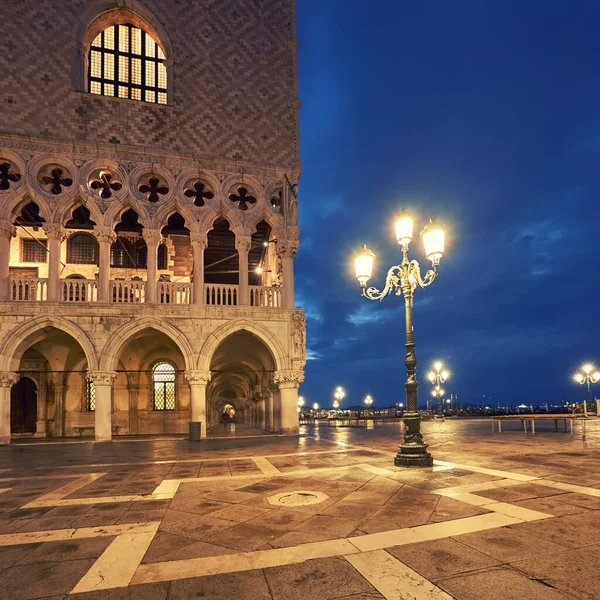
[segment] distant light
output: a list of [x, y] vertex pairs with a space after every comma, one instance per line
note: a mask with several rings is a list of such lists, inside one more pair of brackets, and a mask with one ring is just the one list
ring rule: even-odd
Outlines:
[[313, 409], [316, 410], [320, 409], [319, 408], [319, 407], [318, 403], [314, 403], [313, 405]]
[[264, 243], [263, 241], [263, 245], [265, 248], [268, 247], [269, 242], [265, 241]]
[[255, 271], [257, 274], [261, 274], [263, 271], [262, 267], [257, 267], [255, 270]]

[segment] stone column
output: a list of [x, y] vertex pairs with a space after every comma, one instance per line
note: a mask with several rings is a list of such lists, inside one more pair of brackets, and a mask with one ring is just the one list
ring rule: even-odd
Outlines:
[[273, 409], [274, 399], [273, 392], [270, 388], [266, 391], [265, 396], [266, 401], [265, 404], [265, 427], [266, 431], [274, 431], [273, 413]]
[[9, 221], [0, 221], [0, 301], [5, 301], [10, 299], [9, 271], [10, 257], [10, 239], [16, 235], [15, 227]]
[[294, 260], [296, 256], [298, 247], [297, 242], [284, 243], [282, 244], [278, 244], [277, 250], [282, 262], [283, 288], [283, 308], [295, 308], [294, 283]]
[[65, 398], [67, 387], [63, 381], [64, 374], [55, 373], [53, 378], [55, 410], [54, 419], [54, 437], [64, 437], [65, 433]]
[[260, 394], [258, 403], [259, 413], [259, 417], [258, 428], [264, 431], [266, 430], [266, 397], [268, 393], [266, 390]]
[[129, 433], [130, 435], [138, 433], [138, 405], [140, 389], [139, 380], [139, 374], [129, 374], [127, 378], [128, 401], [129, 413]]
[[285, 435], [297, 435], [299, 430], [298, 409], [298, 389], [304, 378], [302, 371], [280, 371], [275, 374], [274, 381], [279, 387], [281, 398], [281, 432]]
[[48, 249], [49, 251], [47, 295], [48, 300], [58, 302], [61, 298], [60, 279], [61, 245], [66, 236], [65, 230], [60, 224], [50, 223], [43, 225], [43, 229], [47, 236], [48, 240]]
[[88, 372], [88, 379], [94, 383], [96, 400], [95, 409], [95, 438], [97, 442], [106, 441], [111, 441], [112, 437], [112, 389], [114, 381], [117, 379], [117, 373], [113, 372]]
[[251, 247], [251, 236], [241, 236], [236, 238], [236, 246], [239, 256], [239, 296], [238, 303], [242, 306], [250, 305], [248, 279], [249, 279], [248, 264], [248, 254]]
[[45, 374], [40, 374], [40, 383], [37, 392], [37, 415], [36, 430], [35, 437], [47, 437], [47, 383]]
[[109, 227], [103, 227], [95, 226], [94, 233], [99, 245], [99, 266], [98, 289], [98, 302], [102, 302], [107, 303], [111, 301], [110, 294], [110, 250], [117, 237], [114, 231]]
[[201, 438], [205, 438], [207, 434], [206, 388], [211, 378], [211, 371], [185, 371], [185, 378], [190, 388], [191, 399], [190, 404], [190, 422], [201, 422]]
[[9, 372], [0, 372], [0, 445], [5, 445], [10, 444], [11, 438], [11, 390], [13, 385], [18, 382], [20, 377], [17, 373]]
[[145, 303], [158, 303], [157, 292], [157, 281], [158, 277], [157, 270], [157, 255], [158, 247], [162, 239], [161, 231], [157, 229], [144, 229], [142, 234], [147, 246], [147, 277], [145, 293]]
[[194, 263], [193, 270], [193, 285], [192, 302], [196, 305], [201, 305], [205, 304], [204, 291], [204, 252], [208, 245], [208, 242], [206, 233], [199, 233], [193, 232], [190, 236], [193, 254]]

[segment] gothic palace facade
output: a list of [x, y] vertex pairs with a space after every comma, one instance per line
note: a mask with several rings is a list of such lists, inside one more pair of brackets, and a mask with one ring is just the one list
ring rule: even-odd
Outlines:
[[93, 436], [100, 442], [119, 435], [186, 433], [190, 422], [201, 422], [201, 436], [227, 414], [254, 428], [288, 434], [298, 432], [297, 399], [305, 362], [305, 318], [294, 302], [294, 260], [299, 244], [297, 185], [300, 172], [298, 128], [297, 49], [294, 0], [54, 0], [51, 4], [19, 0], [10, 19], [0, 19], [0, 56], [3, 67], [0, 90], [0, 443], [8, 444], [13, 436]]

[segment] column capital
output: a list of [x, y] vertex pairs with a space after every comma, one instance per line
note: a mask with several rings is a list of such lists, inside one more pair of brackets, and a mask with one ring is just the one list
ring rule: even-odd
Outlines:
[[304, 375], [302, 371], [293, 371], [290, 370], [286, 371], [279, 371], [274, 374], [274, 383], [277, 384], [280, 390], [285, 389], [297, 389], [304, 380]]
[[211, 371], [191, 370], [186, 370], [184, 376], [186, 381], [191, 385], [206, 385], [210, 382], [211, 378]]
[[280, 258], [290, 258], [295, 259], [299, 246], [299, 240], [288, 240], [288, 241], [277, 242], [277, 253]]
[[0, 221], [0, 237], [5, 237], [9, 239], [16, 236], [16, 230], [15, 226], [8, 221]]
[[250, 249], [252, 244], [252, 240], [251, 236], [236, 236], [235, 243], [236, 250], [239, 252], [243, 252], [247, 253]]
[[161, 230], [157, 229], [148, 229], [144, 228], [142, 232], [142, 237], [146, 242], [147, 246], [158, 246], [163, 238]]
[[55, 223], [47, 223], [42, 226], [42, 228], [49, 240], [57, 240], [62, 242], [66, 237], [66, 231], [62, 225]]
[[94, 226], [93, 232], [96, 238], [99, 243], [108, 243], [112, 244], [116, 242], [117, 236], [113, 229], [111, 227], [101, 226]]
[[208, 239], [206, 233], [192, 232], [190, 234], [190, 241], [193, 246], [198, 246], [202, 249], [206, 249], [208, 246]]
[[18, 382], [20, 378], [20, 374], [13, 372], [0, 372], [0, 388], [11, 388], [14, 384]]
[[117, 378], [118, 374], [112, 371], [102, 372], [97, 371], [95, 372], [88, 372], [87, 377], [88, 381], [92, 382], [97, 386], [108, 386], [112, 385]]

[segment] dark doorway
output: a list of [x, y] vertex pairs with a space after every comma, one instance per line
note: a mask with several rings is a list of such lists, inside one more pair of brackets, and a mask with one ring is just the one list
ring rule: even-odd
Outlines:
[[31, 379], [24, 377], [19, 380], [12, 388], [11, 393], [11, 433], [35, 433], [36, 429], [37, 411], [37, 386]]

